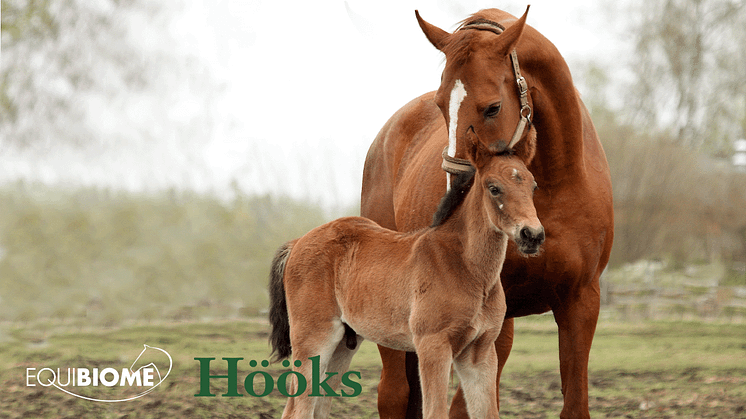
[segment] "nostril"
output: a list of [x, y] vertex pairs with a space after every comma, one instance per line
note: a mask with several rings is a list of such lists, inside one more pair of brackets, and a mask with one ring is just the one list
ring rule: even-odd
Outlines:
[[536, 238], [539, 243], [543, 243], [545, 239], [545, 232], [543, 228], [542, 228]]
[[544, 241], [545, 237], [544, 229], [542, 228], [538, 230], [534, 230], [528, 227], [525, 227], [520, 230], [520, 238], [523, 240], [536, 242], [541, 243]]

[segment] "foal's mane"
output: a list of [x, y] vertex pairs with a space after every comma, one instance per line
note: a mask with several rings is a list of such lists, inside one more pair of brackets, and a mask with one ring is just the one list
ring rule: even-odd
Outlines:
[[442, 198], [436, 211], [433, 217], [433, 221], [430, 227], [436, 227], [442, 225], [455, 211], [463, 202], [474, 182], [475, 171], [472, 171], [451, 176], [451, 188]]

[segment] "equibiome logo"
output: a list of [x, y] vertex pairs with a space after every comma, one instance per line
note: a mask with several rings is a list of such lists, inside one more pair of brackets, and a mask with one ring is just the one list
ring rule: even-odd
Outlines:
[[[129, 368], [122, 368], [118, 370], [112, 367], [102, 368], [91, 368], [79, 366], [53, 369], [46, 367], [40, 369], [32, 368], [26, 368], [26, 386], [31, 387], [38, 386], [47, 387], [52, 386], [69, 395], [90, 401], [103, 402], [122, 402], [137, 399], [151, 392], [167, 378], [173, 368], [173, 361], [170, 355], [163, 349], [143, 344], [144, 347]], [[98, 387], [115, 388], [121, 389], [121, 393], [125, 393], [128, 389], [137, 387], [145, 390], [133, 395], [108, 397], [84, 395], [79, 393], [84, 389], [86, 393], [95, 393]], [[168, 368], [164, 375], [154, 361], [147, 362], [148, 359], [158, 358], [162, 368], [165, 364], [165, 359], [168, 358]], [[119, 392], [106, 391], [102, 388], [100, 393], [110, 394]]]

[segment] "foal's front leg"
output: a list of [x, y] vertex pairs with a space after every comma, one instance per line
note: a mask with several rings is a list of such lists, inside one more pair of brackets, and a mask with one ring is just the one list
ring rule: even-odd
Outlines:
[[414, 336], [414, 343], [419, 359], [419, 369], [423, 403], [423, 419], [448, 419], [448, 398], [447, 394], [451, 363], [453, 358], [451, 346], [446, 333]]
[[479, 338], [462, 351], [454, 360], [455, 369], [459, 377], [468, 413], [470, 419], [491, 419], [499, 417], [497, 401], [497, 384], [495, 379], [497, 372], [498, 360], [494, 343], [495, 335], [488, 333]]

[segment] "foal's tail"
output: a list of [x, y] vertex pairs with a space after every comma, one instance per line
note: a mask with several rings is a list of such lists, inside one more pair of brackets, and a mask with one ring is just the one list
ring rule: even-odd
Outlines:
[[286, 263], [290, 255], [295, 240], [286, 243], [279, 248], [273, 259], [271, 266], [269, 286], [270, 305], [269, 312], [269, 320], [271, 327], [271, 331], [269, 339], [272, 347], [272, 354], [276, 354], [273, 360], [275, 362], [289, 357], [291, 353], [290, 330], [288, 312], [285, 291], [283, 280]]

